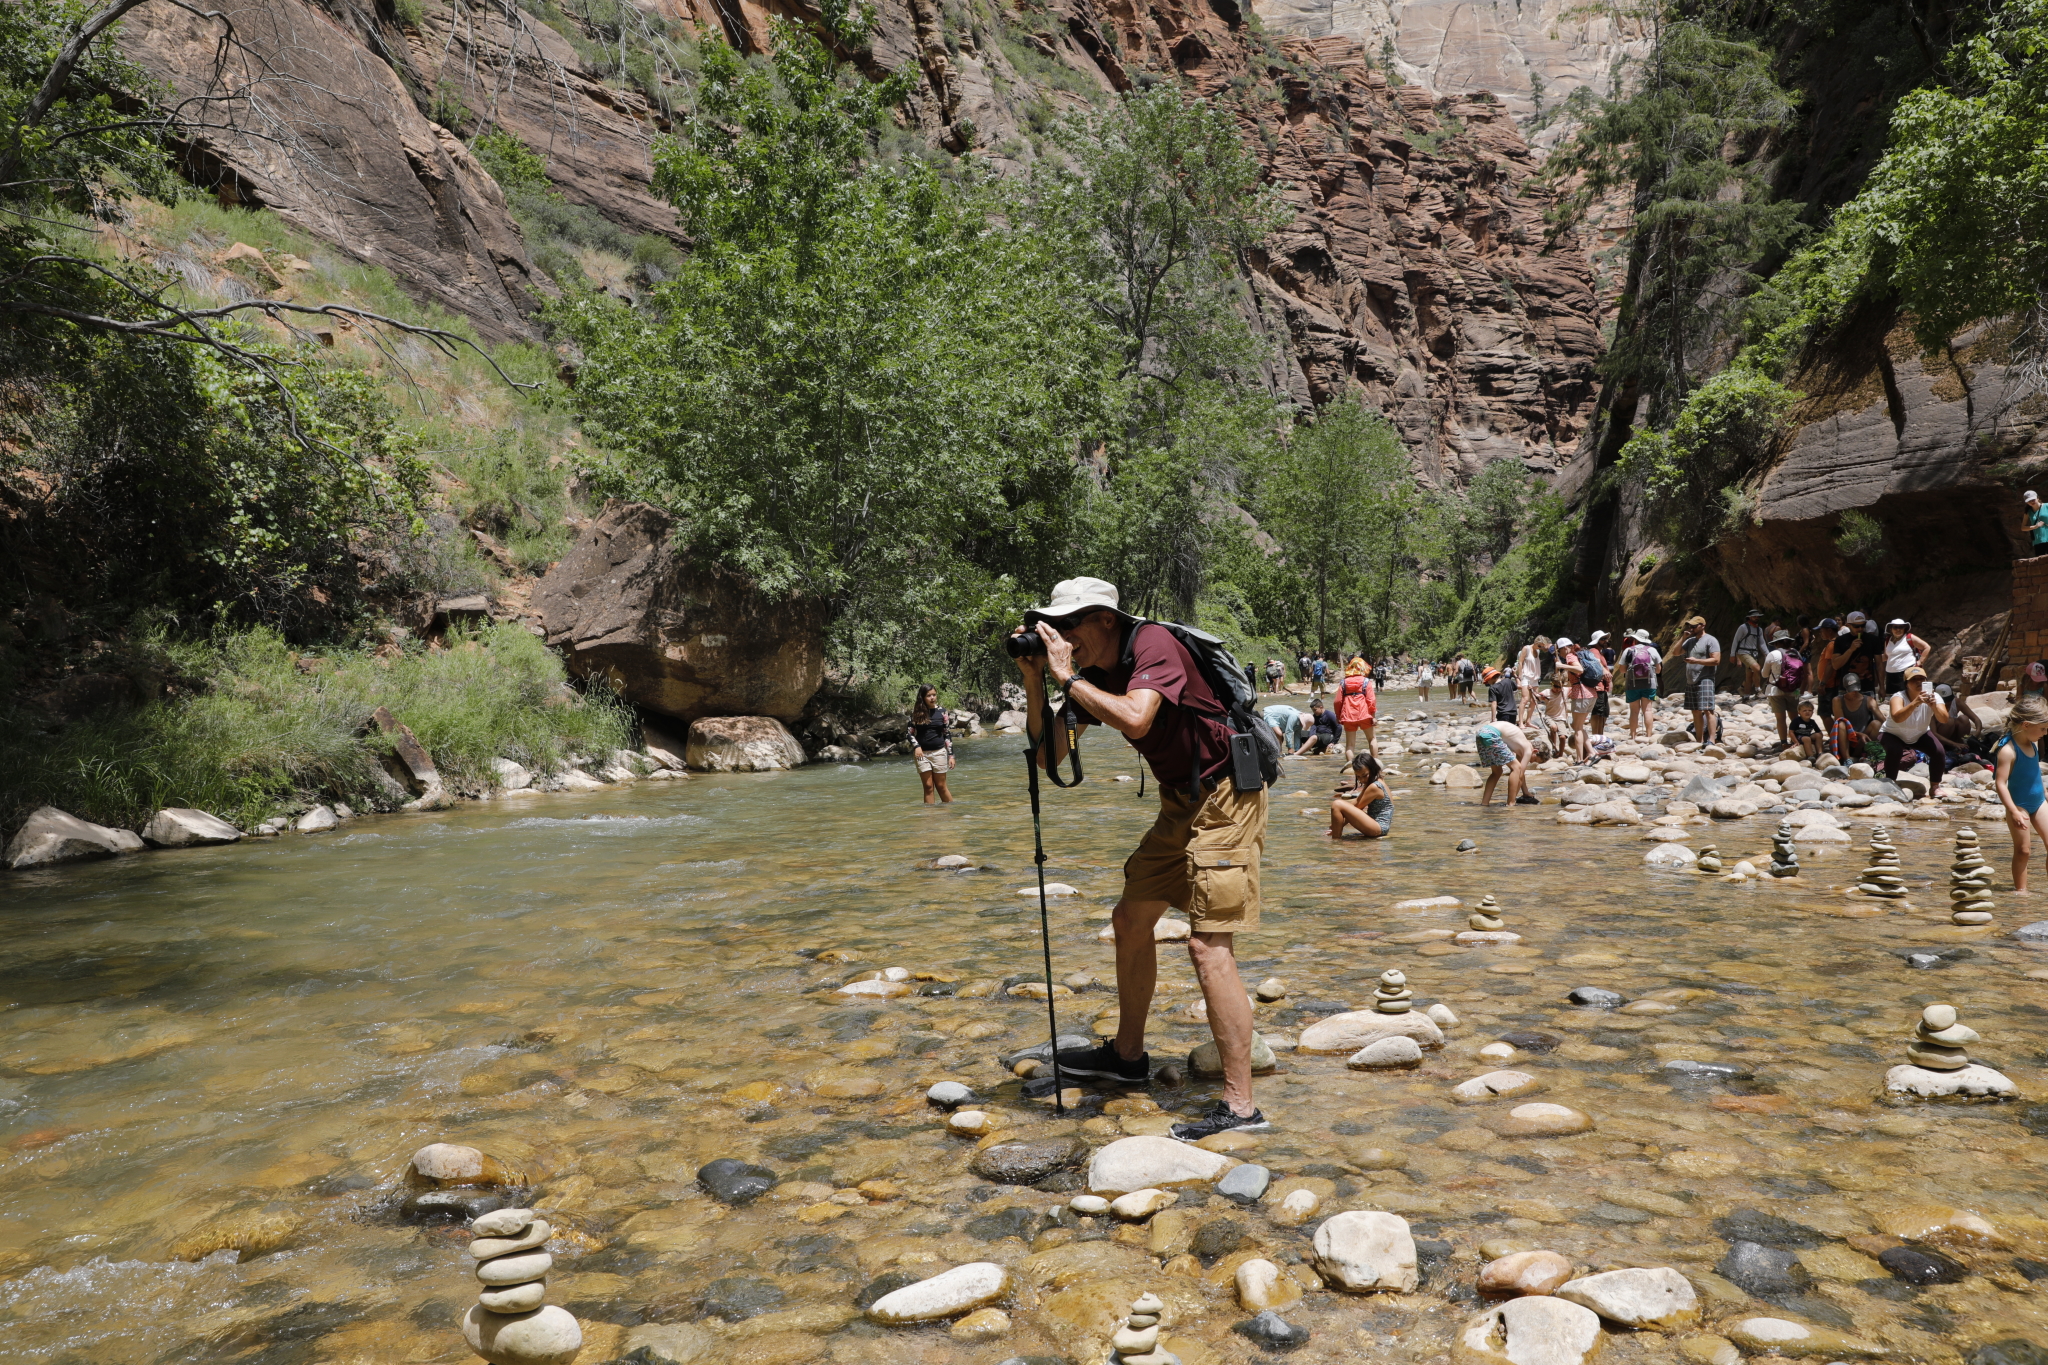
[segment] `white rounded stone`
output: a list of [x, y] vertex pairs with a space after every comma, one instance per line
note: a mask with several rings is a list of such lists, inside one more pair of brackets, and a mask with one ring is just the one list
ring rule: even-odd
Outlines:
[[530, 1312], [502, 1315], [473, 1304], [463, 1319], [464, 1338], [473, 1351], [494, 1365], [570, 1365], [582, 1347], [582, 1331], [576, 1318], [560, 1306], [545, 1306]]
[[1415, 1246], [1406, 1220], [1394, 1214], [1374, 1211], [1351, 1211], [1335, 1214], [1317, 1228], [1313, 1241], [1314, 1260], [1323, 1277], [1335, 1288], [1351, 1292], [1391, 1291], [1405, 1293], [1416, 1289], [1418, 1274]]
[[1347, 1066], [1353, 1069], [1370, 1070], [1412, 1067], [1422, 1060], [1422, 1047], [1410, 1036], [1393, 1036], [1379, 1039], [1362, 1048], [1347, 1060]]
[[[539, 1217], [534, 1210], [526, 1208], [507, 1208], [479, 1215], [471, 1224], [471, 1231], [474, 1237], [506, 1237], [519, 1235]], [[417, 1153], [414, 1159], [416, 1169], [420, 1159]]]
[[1690, 1323], [1700, 1316], [1697, 1293], [1684, 1275], [1672, 1268], [1630, 1268], [1600, 1273], [1570, 1281], [1555, 1291], [1557, 1296], [1590, 1309], [1606, 1319], [1629, 1327], [1670, 1328]]
[[502, 1314], [522, 1313], [538, 1308], [545, 1302], [546, 1283], [543, 1279], [522, 1284], [485, 1288], [479, 1293], [478, 1304], [492, 1312]]
[[1089, 1191], [1101, 1195], [1118, 1195], [1154, 1187], [1162, 1189], [1211, 1182], [1239, 1163], [1234, 1159], [1165, 1136], [1124, 1137], [1097, 1150], [1089, 1161], [1088, 1174]]
[[1469, 1322], [1458, 1337], [1453, 1359], [1471, 1365], [1579, 1365], [1596, 1352], [1602, 1340], [1599, 1315], [1582, 1306], [1556, 1297], [1536, 1295], [1510, 1299]]
[[518, 1284], [546, 1277], [552, 1266], [552, 1257], [544, 1251], [533, 1251], [497, 1257], [480, 1262], [476, 1267], [475, 1274], [480, 1283], [493, 1286]]
[[1116, 1217], [1122, 1220], [1132, 1222], [1142, 1221], [1174, 1203], [1176, 1198], [1175, 1194], [1156, 1188], [1145, 1188], [1121, 1196], [1109, 1202], [1109, 1211]]
[[961, 1315], [1001, 1297], [1008, 1289], [1009, 1273], [1003, 1266], [988, 1261], [963, 1265], [884, 1295], [866, 1310], [873, 1321], [892, 1325], [935, 1321]]

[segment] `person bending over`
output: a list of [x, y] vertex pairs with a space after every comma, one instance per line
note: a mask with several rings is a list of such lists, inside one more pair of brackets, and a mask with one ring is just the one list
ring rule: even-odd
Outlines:
[[1482, 790], [1481, 807], [1489, 806], [1496, 785], [1505, 773], [1507, 780], [1504, 804], [1540, 804], [1527, 790], [1527, 764], [1533, 753], [1533, 747], [1520, 727], [1511, 721], [1496, 721], [1476, 729], [1474, 737], [1478, 753], [1478, 764], [1490, 769]]
[[[1267, 820], [1267, 791], [1238, 792], [1231, 778], [1230, 735], [1226, 712], [1185, 647], [1163, 626], [1123, 614], [1115, 586], [1097, 578], [1075, 578], [1056, 584], [1048, 605], [1026, 612], [1024, 630], [1035, 630], [1045, 641], [1044, 655], [1019, 658], [1036, 764], [1045, 761], [1042, 739], [1046, 674], [1063, 687], [1082, 724], [1103, 724], [1120, 732], [1147, 761], [1159, 785], [1159, 817], [1126, 863], [1124, 890], [1113, 912], [1119, 1014], [1115, 1038], [1094, 1048], [1061, 1051], [1057, 1063], [1065, 1075], [1143, 1085], [1151, 1077], [1144, 1039], [1158, 972], [1153, 928], [1169, 906], [1186, 907], [1191, 923], [1189, 949], [1225, 1074], [1222, 1097], [1204, 1116], [1172, 1127], [1172, 1136], [1191, 1142], [1230, 1130], [1259, 1131], [1271, 1127], [1253, 1099], [1250, 1063], [1253, 1014], [1234, 959], [1234, 935], [1258, 926], [1260, 865]], [[1069, 747], [1065, 727], [1054, 726], [1050, 759], [1057, 764]]]
[[1273, 729], [1283, 753], [1295, 753], [1304, 742], [1302, 718], [1301, 714], [1294, 706], [1283, 703], [1276, 703], [1263, 709], [1261, 714], [1266, 723]]
[[1325, 707], [1322, 701], [1318, 699], [1311, 702], [1312, 714], [1306, 738], [1294, 752], [1297, 756], [1323, 753], [1338, 745], [1342, 735], [1342, 727], [1334, 712]]
[[1356, 836], [1368, 839], [1384, 838], [1391, 833], [1393, 818], [1392, 795], [1384, 781], [1380, 764], [1368, 751], [1354, 754], [1351, 764], [1352, 785], [1340, 791], [1330, 804], [1331, 822], [1328, 836], [1334, 839]]

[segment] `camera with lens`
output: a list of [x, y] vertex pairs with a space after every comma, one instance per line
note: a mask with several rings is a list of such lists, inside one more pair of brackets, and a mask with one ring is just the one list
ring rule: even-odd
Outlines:
[[1046, 652], [1046, 640], [1034, 629], [1027, 629], [1023, 632], [1010, 634], [1005, 637], [1004, 644], [1007, 653], [1011, 658], [1042, 657]]

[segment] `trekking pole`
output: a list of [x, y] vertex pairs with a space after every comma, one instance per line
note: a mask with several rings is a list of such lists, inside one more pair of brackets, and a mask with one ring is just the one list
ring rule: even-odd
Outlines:
[[[1049, 912], [1044, 871], [1046, 856], [1043, 845], [1037, 745], [1034, 741], [1024, 750], [1027, 766], [1027, 780], [1033, 824], [1036, 868], [1049, 1033], [1050, 1060], [1053, 1076], [1055, 1114], [1064, 1116], [1062, 1076], [1058, 1060], [1059, 1047], [1052, 975], [1049, 932]], [[1044, 747], [1048, 761], [1052, 754], [1051, 713], [1047, 704], [1042, 722]]]

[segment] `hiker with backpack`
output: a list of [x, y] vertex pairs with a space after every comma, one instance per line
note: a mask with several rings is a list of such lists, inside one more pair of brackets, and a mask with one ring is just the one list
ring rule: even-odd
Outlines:
[[[1064, 1076], [1142, 1086], [1151, 1078], [1144, 1037], [1158, 973], [1153, 928], [1169, 907], [1185, 907], [1191, 924], [1189, 950], [1225, 1076], [1221, 1098], [1204, 1115], [1172, 1127], [1172, 1137], [1191, 1142], [1231, 1130], [1262, 1131], [1271, 1126], [1253, 1101], [1251, 1073], [1252, 1011], [1235, 959], [1235, 935], [1258, 927], [1260, 868], [1268, 815], [1266, 785], [1278, 771], [1278, 747], [1270, 728], [1257, 716], [1241, 668], [1215, 638], [1176, 624], [1147, 621], [1121, 611], [1116, 586], [1090, 577], [1057, 583], [1047, 605], [1029, 610], [1015, 636], [1037, 633], [1043, 653], [1009, 642], [1023, 677], [1034, 765], [1056, 768], [1089, 724], [1115, 728], [1146, 759], [1159, 786], [1159, 817], [1124, 866], [1124, 890], [1112, 913], [1119, 1012], [1117, 1033], [1099, 1046], [1059, 1051], [1056, 1066]], [[1071, 717], [1056, 725], [1046, 702], [1046, 674], [1065, 690]]]
[[1712, 743], [1719, 736], [1715, 694], [1715, 674], [1722, 660], [1721, 647], [1717, 638], [1707, 633], [1705, 618], [1696, 615], [1686, 618], [1680, 635], [1663, 659], [1667, 663], [1684, 656], [1687, 680], [1686, 705], [1693, 717], [1692, 734], [1701, 745]]
[[1339, 723], [1344, 727], [1344, 748], [1347, 756], [1355, 756], [1359, 751], [1355, 736], [1362, 732], [1368, 752], [1376, 753], [1375, 731], [1377, 703], [1375, 686], [1370, 676], [1370, 667], [1361, 657], [1355, 656], [1346, 664], [1344, 678], [1338, 689], [1336, 712]]
[[1646, 630], [1637, 629], [1625, 637], [1631, 642], [1622, 652], [1616, 664], [1624, 679], [1624, 698], [1628, 705], [1628, 734], [1631, 739], [1655, 739], [1654, 704], [1657, 697], [1661, 661]]
[[1607, 642], [1610, 638], [1608, 632], [1595, 630], [1587, 645], [1600, 664], [1598, 678], [1589, 682], [1596, 692], [1589, 716], [1589, 729], [1595, 739], [1602, 738], [1610, 711], [1610, 697], [1617, 654], [1613, 646]]
[[1588, 668], [1596, 669], [1591, 676], [1598, 679], [1601, 665], [1591, 650], [1575, 644], [1567, 638], [1560, 637], [1557, 642], [1556, 686], [1562, 690], [1570, 717], [1571, 744], [1574, 758], [1580, 762], [1590, 762], [1592, 750], [1588, 728], [1595, 692], [1588, 679]]
[[1780, 633], [1770, 641], [1770, 650], [1764, 659], [1763, 675], [1770, 706], [1777, 724], [1781, 749], [1790, 745], [1793, 739], [1791, 724], [1795, 717], [1806, 674], [1805, 662], [1798, 651], [1796, 641], [1790, 634]]

